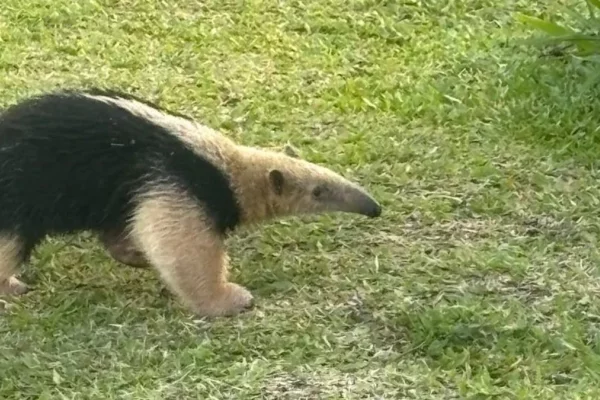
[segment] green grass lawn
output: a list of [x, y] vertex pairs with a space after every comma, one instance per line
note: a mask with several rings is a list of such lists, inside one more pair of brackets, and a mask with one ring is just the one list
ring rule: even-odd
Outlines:
[[165, 292], [155, 273], [121, 266], [112, 261], [90, 235], [49, 239], [36, 251], [23, 276], [35, 288], [0, 317], [0, 399], [366, 399], [448, 399], [455, 398], [588, 399], [600, 397], [600, 286], [598, 234], [600, 230], [599, 144], [600, 90], [580, 91], [584, 79], [575, 64], [520, 42], [531, 34], [514, 19], [516, 11], [544, 16], [574, 1], [484, 0], [452, 1], [311, 0], [301, 1], [2, 0], [0, 7], [0, 105], [6, 106], [25, 96], [58, 87], [97, 85], [126, 90], [190, 115], [246, 144], [278, 148], [289, 140], [308, 160], [323, 163], [366, 186], [385, 206], [380, 220], [338, 215], [284, 220], [231, 238], [232, 279], [250, 289], [258, 300], [256, 310], [231, 319], [197, 320]]

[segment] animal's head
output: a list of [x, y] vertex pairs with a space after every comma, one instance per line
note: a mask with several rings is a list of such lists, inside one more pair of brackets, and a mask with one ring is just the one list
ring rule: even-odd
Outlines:
[[329, 169], [301, 159], [293, 148], [287, 146], [284, 152], [275, 152], [253, 149], [247, 149], [247, 182], [252, 182], [253, 187], [248, 189], [245, 197], [251, 195], [255, 197], [245, 202], [258, 201], [262, 204], [254, 204], [250, 207], [256, 210], [256, 218], [249, 219], [266, 219], [293, 215], [312, 214], [331, 212], [343, 212], [360, 214], [370, 217], [378, 217], [381, 213], [381, 207], [375, 199], [363, 188]]

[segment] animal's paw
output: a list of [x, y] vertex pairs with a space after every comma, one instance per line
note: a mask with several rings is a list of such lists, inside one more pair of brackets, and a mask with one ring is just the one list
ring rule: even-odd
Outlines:
[[241, 286], [233, 283], [227, 283], [227, 289], [229, 292], [230, 304], [231, 308], [235, 311], [240, 311], [254, 307], [254, 299], [252, 294], [248, 290]]
[[202, 307], [197, 313], [204, 316], [229, 316], [237, 314], [253, 307], [254, 305], [254, 299], [251, 293], [243, 287], [234, 283], [228, 282], [219, 290], [214, 298], [210, 302], [207, 307]]
[[0, 295], [18, 296], [26, 293], [30, 290], [27, 285], [15, 277], [17, 276], [11, 276], [11, 277], [0, 282]]

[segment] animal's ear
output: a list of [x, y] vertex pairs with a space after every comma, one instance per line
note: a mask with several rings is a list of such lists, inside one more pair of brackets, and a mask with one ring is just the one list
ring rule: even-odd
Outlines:
[[284, 153], [289, 156], [295, 158], [300, 158], [300, 155], [298, 150], [288, 143], [284, 147]]
[[285, 179], [283, 174], [280, 170], [276, 169], [272, 169], [274, 170], [270, 170], [268, 176], [270, 184], [274, 191], [277, 195], [281, 195], [283, 192], [283, 188]]

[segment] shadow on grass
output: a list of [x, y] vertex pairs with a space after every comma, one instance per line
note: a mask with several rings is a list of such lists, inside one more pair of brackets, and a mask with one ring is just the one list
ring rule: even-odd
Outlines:
[[515, 41], [509, 44], [501, 40], [492, 40], [485, 49], [474, 49], [458, 56], [447, 62], [447, 68], [437, 74], [431, 82], [436, 91], [435, 107], [429, 107], [431, 117], [439, 120], [438, 124], [449, 123], [457, 128], [467, 128], [478, 132], [477, 140], [494, 140], [505, 135], [532, 146], [555, 158], [574, 158], [585, 164], [594, 161], [600, 149], [600, 87], [587, 86], [586, 66], [566, 55], [559, 57], [546, 55], [543, 49]]
[[551, 328], [549, 323], [539, 320], [538, 316], [516, 303], [502, 309], [483, 306], [480, 298], [462, 299], [456, 304], [441, 304], [434, 306], [414, 306], [409, 309], [373, 313], [370, 306], [353, 307], [347, 315], [352, 324], [362, 324], [368, 326], [375, 349], [394, 349], [400, 358], [419, 357], [431, 368], [449, 372], [473, 375], [484, 375], [494, 380], [498, 384], [515, 378], [522, 379], [534, 371], [545, 384], [558, 385], [582, 378], [586, 373], [581, 363], [583, 358], [592, 365], [600, 357], [600, 353], [585, 348], [584, 342], [595, 334], [591, 327], [586, 328], [572, 321], [558, 328]]
[[493, 97], [498, 99], [492, 112], [495, 118], [506, 134], [539, 148], [557, 158], [573, 158], [585, 164], [595, 162], [600, 148], [600, 87], [587, 85], [591, 70], [567, 56], [555, 57], [544, 55], [542, 49], [529, 48], [526, 57], [521, 53], [508, 63], [506, 69], [495, 78]]

